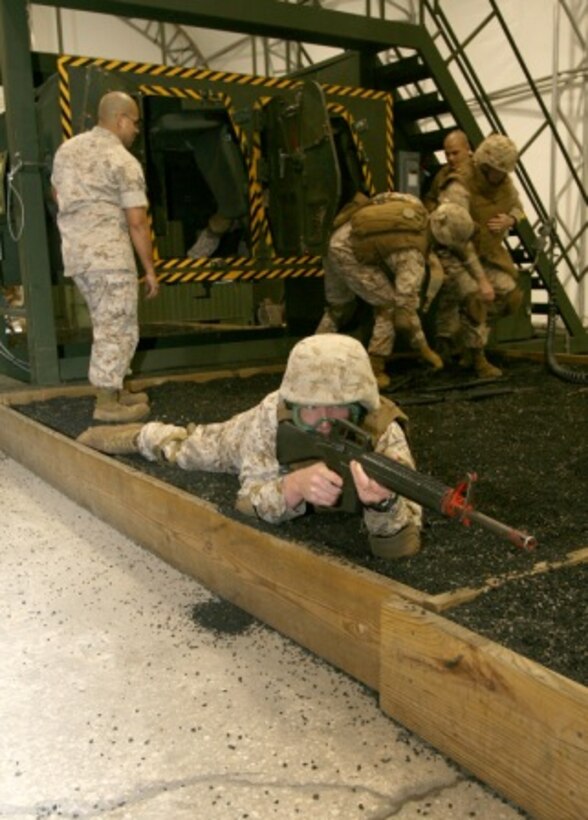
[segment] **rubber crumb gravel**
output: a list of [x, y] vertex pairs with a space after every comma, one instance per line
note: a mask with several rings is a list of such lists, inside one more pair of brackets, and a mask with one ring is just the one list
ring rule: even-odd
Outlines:
[[[432, 375], [412, 366], [399, 364], [393, 376], [391, 395], [410, 417], [409, 437], [419, 470], [453, 486], [472, 470], [478, 474], [474, 507], [488, 515], [533, 534], [540, 542], [535, 552], [526, 552], [475, 525], [467, 528], [432, 512], [426, 514], [422, 550], [417, 556], [390, 563], [371, 555], [359, 516], [310, 514], [278, 528], [241, 516], [233, 507], [238, 484], [235, 476], [183, 471], [171, 465], [149, 463], [138, 456], [119, 456], [124, 463], [214, 503], [223, 514], [291, 541], [302, 542], [312, 549], [390, 577], [432, 595], [467, 587], [481, 587], [488, 578], [527, 571], [538, 561], [562, 561], [568, 552], [588, 546], [588, 455], [586, 431], [588, 396], [587, 387], [558, 379], [539, 364], [516, 360], [505, 363], [506, 377], [495, 383], [471, 382], [457, 369]], [[586, 606], [586, 565], [560, 569], [507, 583], [443, 615], [579, 682], [588, 683], [588, 663], [585, 638]], [[280, 384], [279, 374], [258, 375], [207, 382], [176, 381], [149, 388], [152, 412], [150, 418], [179, 424], [220, 421], [251, 406]], [[94, 399], [62, 397], [14, 408], [45, 425], [73, 438], [90, 424]]]

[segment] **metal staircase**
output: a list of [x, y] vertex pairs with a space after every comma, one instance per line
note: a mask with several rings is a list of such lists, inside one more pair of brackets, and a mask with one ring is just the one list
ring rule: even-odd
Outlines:
[[[421, 0], [421, 22], [432, 37], [417, 50], [397, 47], [390, 50], [388, 63], [375, 66], [370, 80], [377, 88], [392, 91], [395, 99], [396, 132], [400, 147], [425, 154], [424, 171], [432, 176], [438, 165], [433, 153], [441, 149], [444, 137], [455, 127], [466, 132], [474, 147], [490, 132], [508, 133], [475, 69], [476, 38], [491, 24], [502, 34], [504, 45], [522, 73], [527, 94], [535, 105], [538, 126], [525, 145], [519, 147], [521, 157], [517, 169], [518, 184], [526, 196], [527, 221], [520, 224], [507, 241], [516, 264], [531, 275], [533, 315], [547, 314], [550, 297], [556, 305], [568, 335], [567, 346], [571, 352], [588, 352], [588, 335], [562, 284], [573, 280], [580, 285], [586, 276], [585, 250], [588, 239], [586, 219], [587, 185], [582, 175], [584, 143], [554, 104], [554, 111], [548, 110], [540, 89], [532, 78], [506, 22], [494, 0], [488, 0], [489, 13], [467, 37], [458, 39], [439, 1]], [[565, 168], [566, 180], [559, 193], [552, 190], [547, 206], [542, 200], [525, 167], [525, 154], [545, 130], [550, 135], [549, 166]], [[574, 195], [579, 203], [573, 226], [568, 214], [564, 220], [559, 207], [562, 195]], [[586, 51], [586, 43], [568, 5], [560, 0], [580, 46]], [[580, 89], [587, 79], [585, 56], [576, 73]], [[466, 103], [463, 88], [473, 95]], [[552, 98], [557, 101], [557, 89], [552, 88]], [[569, 72], [564, 81], [570, 83]], [[480, 127], [480, 120], [487, 125]]]
[[[517, 168], [518, 183], [524, 195], [528, 221], [518, 225], [507, 242], [516, 264], [530, 275], [532, 291], [531, 305], [534, 316], [547, 313], [549, 301], [555, 302], [567, 332], [566, 345], [570, 352], [588, 352], [588, 335], [564, 287], [568, 283], [581, 284], [586, 277], [586, 171], [582, 172], [586, 140], [580, 139], [555, 105], [550, 112], [544, 101], [547, 77], [540, 84], [533, 79], [497, 2], [488, 0], [487, 12], [468, 34], [457, 37], [440, 0], [419, 0], [418, 7], [418, 23], [427, 33], [416, 47], [392, 46], [385, 62], [378, 57], [366, 60], [365, 85], [392, 92], [395, 100], [395, 126], [397, 146], [421, 153], [425, 174], [432, 175], [438, 166], [434, 153], [440, 150], [446, 133], [457, 127], [465, 131], [474, 147], [488, 134], [495, 131], [508, 134], [508, 125], [502, 121], [476, 70], [479, 53], [479, 38], [491, 29], [502, 38], [501, 59], [513, 60], [523, 76], [516, 93], [533, 102], [538, 126], [525, 144], [519, 147], [521, 158]], [[543, 145], [550, 134], [550, 165], [565, 169], [566, 181], [546, 205], [526, 169], [525, 156], [541, 136]], [[299, 44], [259, 38], [264, 65], [259, 67], [266, 74], [290, 74], [304, 64], [313, 65], [312, 56]], [[145, 29], [143, 33], [167, 51], [167, 61], [177, 64], [214, 65], [217, 54], [204, 58], [190, 36], [175, 25], [173, 35], [167, 43], [162, 29]], [[580, 0], [558, 0], [580, 52], [584, 55], [577, 70], [555, 77], [558, 83], [586, 82], [586, 40], [581, 34], [582, 19], [587, 13]], [[399, 5], [388, 0], [373, 4], [367, 1], [364, 16], [398, 17]], [[564, 195], [573, 195], [579, 203], [571, 226], [569, 213], [562, 217], [558, 204]], [[254, 64], [258, 51], [255, 37], [241, 38], [221, 52], [230, 60], [231, 49], [242, 49], [245, 42], [250, 44]], [[328, 8], [329, 0], [295, 0], [291, 4]], [[406, 14], [413, 21], [417, 14], [409, 10]], [[552, 99], [558, 90], [552, 85]]]

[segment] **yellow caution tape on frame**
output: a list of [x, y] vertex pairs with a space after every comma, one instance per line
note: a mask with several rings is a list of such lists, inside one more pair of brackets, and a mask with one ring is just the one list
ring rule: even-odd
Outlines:
[[[179, 284], [190, 282], [257, 281], [265, 279], [302, 278], [321, 276], [323, 272], [320, 257], [308, 256], [285, 258], [274, 256], [272, 236], [264, 205], [263, 188], [258, 175], [261, 157], [261, 137], [258, 129], [254, 130], [251, 144], [237, 120], [231, 96], [220, 89], [206, 96], [206, 101], [217, 101], [226, 111], [246, 164], [249, 190], [249, 223], [252, 257], [233, 257], [220, 259], [161, 259], [154, 240], [155, 264], [159, 281], [165, 284]], [[189, 68], [119, 60], [62, 55], [58, 59], [60, 121], [64, 140], [74, 134], [70, 87], [70, 69], [96, 67], [104, 70], [135, 75], [146, 82], [138, 86], [142, 94], [204, 100], [203, 94], [188, 86], [157, 85], [154, 78], [187, 81], [203, 81], [273, 90], [292, 89], [300, 85], [299, 79], [266, 77], [200, 68]], [[392, 189], [393, 150], [392, 99], [387, 91], [332, 84], [320, 84], [326, 95], [383, 101], [386, 108], [386, 158], [388, 187]], [[366, 190], [373, 194], [375, 189], [368, 159], [353, 118], [342, 103], [327, 102], [328, 111], [346, 119], [355, 146]], [[271, 97], [256, 100], [252, 108], [260, 110]], [[264, 248], [264, 258], [259, 257], [260, 248]]]

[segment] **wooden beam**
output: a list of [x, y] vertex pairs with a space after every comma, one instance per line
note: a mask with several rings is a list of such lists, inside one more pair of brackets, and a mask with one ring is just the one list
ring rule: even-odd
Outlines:
[[[245, 368], [244, 367], [173, 375], [135, 377], [129, 380], [126, 385], [137, 391], [175, 381], [188, 382], [205, 382], [213, 380], [232, 378], [245, 378], [257, 374], [280, 373], [284, 371], [285, 364], [277, 364]], [[0, 405], [16, 405], [27, 404], [34, 401], [45, 401], [53, 398], [67, 396], [71, 398], [96, 395], [96, 388], [88, 384], [83, 385], [43, 387], [32, 386], [18, 387], [0, 394]]]
[[529, 569], [510, 572], [487, 578], [479, 587], [463, 587], [429, 597], [424, 604], [428, 610], [439, 613], [474, 600], [482, 594], [502, 586], [512, 581], [543, 574], [563, 568], [588, 562], [588, 547], [584, 547], [568, 553], [565, 559], [554, 561], [544, 561], [538, 562]]
[[[382, 709], [540, 820], [574, 820], [585, 815], [588, 796], [588, 689], [538, 664], [429, 611], [436, 598], [365, 569], [314, 552], [303, 545], [283, 540], [223, 515], [211, 504], [85, 447], [4, 405], [0, 407], [0, 449], [147, 549], [362, 682], [379, 691]], [[567, 564], [585, 561], [585, 549], [567, 555]], [[37, 400], [44, 391], [29, 390], [29, 400]], [[61, 393], [76, 395], [79, 388], [62, 388]], [[18, 392], [20, 404], [26, 402], [26, 393]], [[8, 402], [16, 395], [7, 393], [2, 399]]]
[[219, 594], [374, 689], [378, 687], [379, 673], [380, 611], [382, 603], [392, 594], [406, 595], [410, 600], [423, 602], [425, 594], [365, 569], [350, 566], [334, 557], [318, 555], [303, 545], [294, 544], [222, 515], [212, 504], [89, 449], [7, 407], [0, 407], [0, 448], [55, 487], [140, 544]]
[[588, 689], [528, 659], [414, 604], [397, 599], [385, 603], [382, 610], [380, 702], [381, 708], [540, 820], [576, 820], [587, 815], [588, 793]]

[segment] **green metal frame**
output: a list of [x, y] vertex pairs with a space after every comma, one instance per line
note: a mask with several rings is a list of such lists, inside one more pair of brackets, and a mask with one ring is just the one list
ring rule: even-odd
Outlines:
[[59, 381], [58, 355], [53, 310], [46, 307], [52, 304], [50, 268], [41, 175], [41, 164], [34, 106], [34, 88], [29, 46], [29, 33], [25, 0], [0, 3], [0, 53], [6, 108], [10, 114], [6, 118], [6, 135], [13, 173], [20, 168], [13, 178], [14, 189], [21, 198], [25, 219], [17, 246], [19, 266], [27, 305], [29, 378], [31, 382], [39, 384], [53, 384]]
[[[34, 364], [34, 356], [29, 354], [31, 365], [31, 381], [52, 383], [61, 379], [84, 377], [84, 345], [64, 345], [57, 351], [54, 325], [49, 329], [33, 320], [38, 309], [40, 316], [51, 318], [51, 312], [46, 309], [51, 300], [49, 263], [37, 266], [37, 286], [31, 290], [27, 287], [27, 311], [33, 318], [29, 325], [30, 342], [52, 353], [51, 367], [47, 363]], [[284, 275], [298, 277], [316, 276], [321, 272], [320, 258], [282, 259], [283, 271], [279, 269], [279, 260], [248, 260], [238, 267], [207, 270], [203, 259], [193, 264], [192, 260], [160, 259], [158, 269], [164, 281], [232, 280], [240, 277], [254, 281], [269, 274], [270, 279]], [[382, 128], [362, 136], [375, 168], [373, 184], [370, 175], [368, 189], [375, 183], [381, 189], [391, 182], [391, 151], [374, 139], [375, 132], [392, 131], [383, 121], [391, 121], [391, 109], [385, 93], [364, 90], [360, 97], [353, 93], [345, 96], [345, 88], [333, 86], [328, 92], [328, 109], [349, 120], [365, 117], [370, 121], [382, 117]], [[4, 50], [2, 68], [7, 84], [11, 82], [20, 99], [28, 117], [34, 117], [32, 64], [39, 74], [53, 67], [53, 61], [44, 55], [36, 55], [28, 53], [28, 32], [24, 0], [16, 0], [9, 11], [20, 21], [19, 37], [11, 37]], [[255, 6], [255, 12], [264, 11], [260, 18], [242, 21], [242, 10], [231, 3], [220, 3], [214, 7], [215, 14], [210, 16], [210, 4], [190, 4], [189, 18], [182, 17], [183, 22], [194, 21], [194, 10], [203, 7], [203, 16], [198, 20], [211, 27], [234, 28], [233, 14], [240, 14], [236, 25], [258, 27], [265, 13], [276, 9], [273, 1], [268, 4], [262, 3], [263, 8]], [[23, 191], [23, 202], [27, 216], [35, 207], [40, 215], [38, 226], [29, 221], [22, 243], [23, 248], [45, 249], [48, 243], [44, 222], [44, 205], [40, 187], [36, 192]], [[137, 355], [137, 364], [151, 368], [155, 360], [161, 367], [161, 357], [167, 357], [168, 367], [175, 367], [186, 357], [178, 351], [170, 351], [170, 339], [152, 340], [152, 350]], [[128, 8], [99, 4], [87, 4], [83, 6], [72, 5], [71, 8], [139, 16], [142, 12], [151, 15], [155, 6]], [[23, 86], [21, 80], [12, 74], [12, 49], [16, 49], [29, 65], [29, 86]], [[262, 85], [253, 76], [251, 85], [241, 82], [233, 84], [232, 90], [243, 98], [259, 96]], [[279, 338], [265, 340], [266, 358], [271, 360], [284, 355]], [[182, 86], [175, 70], [168, 79], [158, 72], [158, 83], [163, 86]], [[250, 340], [240, 349], [227, 340], [227, 347], [243, 362], [242, 351], [252, 346]], [[22, 279], [31, 282], [26, 266], [19, 257], [19, 269]], [[281, 79], [278, 84], [288, 88], [296, 86], [301, 80]], [[299, 30], [296, 16], [285, 10], [292, 23], [292, 36]], [[335, 41], [330, 24], [331, 16], [326, 14], [324, 30]], [[195, 366], [202, 365], [202, 354], [194, 349], [192, 359]], [[288, 293], [300, 300], [295, 282], [288, 284]], [[173, 5], [164, 12], [169, 17], [177, 16], [178, 11]], [[13, 164], [17, 148], [14, 140], [9, 147]], [[312, 24], [308, 26], [316, 35], [321, 26], [317, 28], [311, 14]], [[40, 181], [39, 169], [34, 166], [35, 159], [30, 162], [30, 170], [36, 170]], [[269, 85], [277, 82], [268, 78], [266, 93], [272, 93]], [[362, 42], [353, 31], [353, 42], [359, 46]], [[346, 15], [337, 15], [340, 22], [347, 23]], [[36, 144], [33, 156], [38, 157], [41, 149]], [[41, 285], [45, 286], [43, 297], [39, 298]], [[155, 347], [161, 350], [157, 357], [152, 353]], [[69, 6], [68, 2], [50, 5]], [[12, 108], [7, 113], [7, 121], [12, 115]], [[279, 337], [282, 332], [274, 331], [274, 337]], [[36, 130], [32, 127], [28, 130], [33, 136]], [[226, 24], [229, 16], [233, 24]], [[258, 357], [251, 347], [251, 354]], [[378, 48], [384, 44], [378, 40]], [[149, 82], [147, 73], [143, 78]]]
[[[435, 23], [438, 37], [444, 41], [451, 55], [452, 60], [471, 89], [488, 123], [491, 130], [506, 134], [506, 130], [486, 93], [466, 52], [466, 48], [480, 31], [492, 21], [497, 23], [505, 38], [505, 47], [510, 49], [525, 78], [538, 106], [538, 127], [536, 133], [522, 149], [517, 168], [517, 176], [536, 214], [532, 222], [525, 220], [516, 226], [515, 237], [519, 247], [543, 286], [551, 295], [568, 333], [570, 351], [576, 353], [588, 353], [588, 334], [558, 277], [556, 268], [557, 264], [563, 265], [578, 282], [585, 273], [575, 271], [569, 255], [570, 247], [576, 242], [580, 242], [586, 229], [584, 224], [577, 236], [562, 241], [555, 225], [551, 226], [555, 252], [552, 258], [542, 250], [534, 229], [550, 225], [550, 216], [524, 166], [524, 151], [545, 127], [552, 133], [560, 155], [569, 173], [571, 183], [575, 185], [581, 201], [587, 202], [587, 191], [558, 129], [525, 63], [506, 22], [494, 0], [489, 0], [490, 12], [470, 34], [465, 42], [461, 42], [453, 30], [441, 5], [437, 0], [421, 0], [422, 8]], [[454, 95], [454, 84], [446, 85], [443, 78], [448, 69], [435, 44], [432, 50], [428, 48], [421, 53], [442, 95], [448, 100], [459, 127], [467, 133], [472, 145], [477, 146], [484, 136], [472, 114]]]
[[[432, 38], [423, 26], [380, 19], [269, 0], [259, 0], [244, 7], [240, 0], [170, 0], [164, 5], [158, 0], [62, 0], [48, 2], [41, 0], [38, 4], [171, 23], [324, 45], [360, 52], [367, 62], [393, 47], [414, 50], [427, 67], [456, 120], [476, 145], [483, 136], [460, 91]], [[29, 348], [30, 380], [36, 383], [55, 383], [60, 377], [53, 313], [45, 307], [51, 303], [50, 275], [44, 215], [39, 148], [35, 127], [34, 86], [25, 0], [0, 3], [0, 61], [7, 103], [7, 139], [12, 168], [22, 159], [22, 172], [14, 179], [22, 197], [27, 218], [18, 252], [20, 268], [29, 308]], [[588, 349], [588, 338], [562, 286], [552, 272], [549, 260], [542, 254], [537, 255], [537, 269], [543, 280], [553, 288], [560, 313], [572, 338], [574, 351]], [[518, 232], [530, 255], [535, 251], [535, 238], [531, 227], [523, 224]]]

